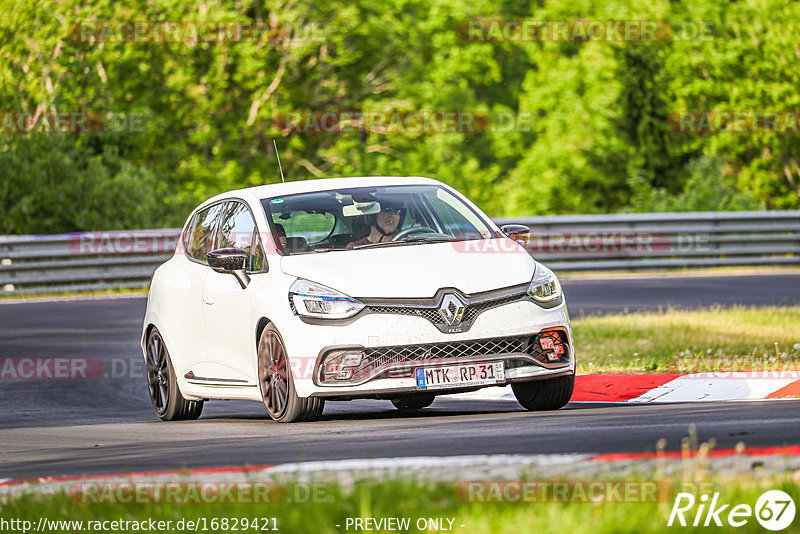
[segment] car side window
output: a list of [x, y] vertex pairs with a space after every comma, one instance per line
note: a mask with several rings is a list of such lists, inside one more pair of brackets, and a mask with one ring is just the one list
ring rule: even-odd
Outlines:
[[458, 238], [480, 239], [483, 235], [468, 218], [465, 214], [461, 212], [450, 203], [445, 200], [448, 197], [439, 198], [438, 193], [436, 198], [429, 199], [429, 204], [435, 215], [444, 226], [449, 229], [451, 234]]
[[250, 258], [250, 271], [258, 272], [267, 270], [265, 268], [266, 262], [262, 245], [257, 230], [254, 233], [254, 244]]
[[252, 244], [253, 231], [255, 227], [253, 218], [246, 205], [240, 202], [234, 201], [226, 203], [219, 232], [220, 232], [219, 248], [240, 248], [249, 251]]
[[189, 253], [191, 257], [203, 263], [207, 263], [207, 254], [214, 248], [216, 224], [219, 218], [223, 205], [218, 204], [200, 211], [195, 217], [195, 223], [193, 229], [189, 246]]
[[298, 238], [302, 243], [312, 245], [317, 244], [330, 236], [333, 231], [336, 222], [336, 218], [334, 214], [326, 211], [317, 211], [313, 212], [302, 210], [295, 211], [273, 212], [273, 223], [277, 225], [281, 225], [285, 230], [287, 238]]
[[263, 271], [264, 260], [263, 249], [257, 235], [255, 221], [248, 207], [243, 202], [231, 201], [226, 204], [223, 213], [219, 233], [219, 248], [239, 248], [248, 252], [248, 263], [245, 270], [252, 271]]
[[193, 227], [195, 219], [193, 215], [188, 221], [180, 236], [182, 240], [183, 251], [188, 251], [190, 248], [192, 232]]

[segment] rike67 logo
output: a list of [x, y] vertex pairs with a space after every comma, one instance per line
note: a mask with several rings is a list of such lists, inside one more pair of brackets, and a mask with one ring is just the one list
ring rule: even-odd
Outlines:
[[721, 503], [720, 494], [715, 492], [710, 499], [708, 494], [704, 494], [697, 500], [693, 494], [687, 493], [677, 493], [668, 521], [667, 526], [723, 526], [740, 527], [746, 525], [754, 516], [758, 523], [764, 528], [771, 531], [779, 531], [785, 529], [792, 524], [796, 513], [795, 503], [791, 496], [781, 490], [768, 490], [758, 498], [754, 508], [747, 504], [741, 504]]

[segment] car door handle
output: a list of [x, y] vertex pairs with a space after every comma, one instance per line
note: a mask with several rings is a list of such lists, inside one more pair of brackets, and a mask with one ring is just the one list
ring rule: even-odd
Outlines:
[[205, 304], [209, 305], [213, 305], [215, 301], [212, 297], [206, 296], [205, 295], [202, 299]]

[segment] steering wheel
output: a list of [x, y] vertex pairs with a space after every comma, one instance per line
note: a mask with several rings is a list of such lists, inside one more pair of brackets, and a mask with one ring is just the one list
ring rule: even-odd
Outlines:
[[392, 237], [390, 241], [397, 241], [404, 238], [413, 233], [418, 232], [427, 232], [437, 234], [439, 233], [435, 230], [426, 226], [413, 226], [399, 232]]

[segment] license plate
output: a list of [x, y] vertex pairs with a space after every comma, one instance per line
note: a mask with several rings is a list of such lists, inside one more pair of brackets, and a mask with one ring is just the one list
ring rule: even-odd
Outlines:
[[440, 366], [419, 368], [415, 368], [416, 383], [418, 388], [426, 389], [447, 388], [474, 385], [491, 384], [504, 381], [504, 362], [493, 362], [491, 363], [481, 363], [450, 366]]

